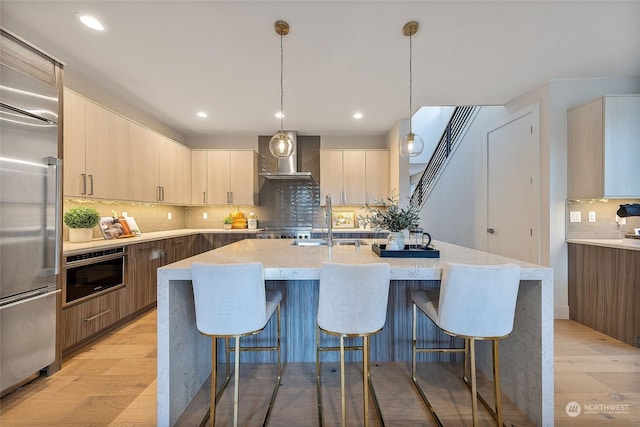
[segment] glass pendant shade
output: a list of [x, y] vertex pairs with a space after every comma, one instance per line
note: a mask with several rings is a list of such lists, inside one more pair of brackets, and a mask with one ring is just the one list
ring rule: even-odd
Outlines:
[[403, 137], [399, 143], [399, 152], [402, 157], [414, 157], [420, 155], [423, 150], [424, 146], [423, 140], [420, 136], [410, 132]]
[[269, 149], [272, 155], [277, 158], [287, 158], [292, 155], [293, 149], [293, 142], [291, 137], [281, 131], [272, 137], [269, 143]]

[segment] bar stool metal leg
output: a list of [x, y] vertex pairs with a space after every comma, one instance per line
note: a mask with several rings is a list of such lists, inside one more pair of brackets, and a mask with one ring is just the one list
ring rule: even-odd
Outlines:
[[363, 339], [363, 388], [364, 410], [364, 423], [365, 427], [368, 426], [369, 410], [369, 394], [368, 392], [370, 387], [369, 380], [369, 341], [366, 335]]
[[[504, 426], [501, 393], [499, 363], [499, 342], [500, 338], [491, 338], [492, 344], [492, 354], [493, 364], [492, 362], [493, 378], [494, 406], [493, 407], [489, 404], [481, 393], [477, 393], [477, 398], [480, 402], [494, 419], [496, 422], [496, 426], [500, 427]], [[469, 377], [465, 375], [464, 380], [468, 387], [472, 389], [472, 384]]]
[[340, 335], [339, 342], [340, 340], [340, 372], [341, 394], [341, 425], [342, 427], [346, 426], [346, 397], [345, 374], [344, 349], [344, 335]]
[[499, 340], [494, 338], [493, 343], [493, 357], [494, 389], [494, 395], [496, 411], [496, 417], [497, 425], [501, 427], [503, 423], [502, 404], [500, 382], [499, 361]]

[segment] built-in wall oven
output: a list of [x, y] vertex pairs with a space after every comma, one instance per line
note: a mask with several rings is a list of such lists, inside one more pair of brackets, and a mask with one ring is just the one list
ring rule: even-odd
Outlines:
[[106, 292], [108, 289], [125, 286], [125, 267], [126, 253], [123, 247], [106, 249], [66, 256], [65, 275], [65, 304], [74, 303]]

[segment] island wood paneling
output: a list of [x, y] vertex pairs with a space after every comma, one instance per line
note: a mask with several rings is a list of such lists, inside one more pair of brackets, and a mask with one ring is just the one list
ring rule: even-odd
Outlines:
[[640, 251], [619, 249], [580, 244], [569, 243], [568, 260], [569, 273], [568, 280], [570, 318], [599, 331], [633, 346], [637, 346], [640, 335], [640, 268]]
[[[266, 285], [267, 289], [277, 289], [283, 293], [281, 307], [282, 327], [281, 332], [283, 360], [287, 362], [310, 362], [315, 360], [315, 334], [319, 285], [319, 281], [267, 281]], [[410, 297], [411, 291], [417, 289], [433, 289], [439, 287], [439, 281], [391, 281], [386, 322], [381, 332], [373, 336], [370, 341], [372, 362], [399, 361], [411, 361], [411, 326], [412, 307]], [[429, 345], [444, 347], [453, 345], [462, 346], [462, 340], [456, 340], [441, 332], [422, 314], [418, 319], [418, 332], [420, 341]], [[261, 334], [240, 339], [242, 345], [270, 345], [276, 338], [276, 322], [272, 319]], [[244, 353], [241, 360], [248, 362], [275, 362], [275, 354], [266, 352]], [[423, 354], [418, 355], [419, 361], [454, 361], [459, 356], [448, 354]], [[321, 346], [339, 346], [338, 337], [321, 334]], [[339, 360], [338, 352], [323, 352], [321, 362], [335, 362]], [[361, 361], [362, 352], [347, 352], [346, 361]], [[360, 345], [361, 338], [353, 338], [345, 340], [345, 345]], [[225, 361], [224, 348], [220, 340], [218, 359]]]

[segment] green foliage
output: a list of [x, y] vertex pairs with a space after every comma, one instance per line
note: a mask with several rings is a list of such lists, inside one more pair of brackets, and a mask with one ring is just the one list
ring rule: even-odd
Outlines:
[[225, 218], [224, 217], [223, 222], [225, 224], [232, 224], [233, 222], [233, 218], [229, 216]]
[[99, 224], [100, 216], [96, 209], [89, 207], [81, 206], [79, 207], [70, 208], [63, 216], [63, 220], [66, 225], [71, 228], [92, 228]]
[[387, 230], [391, 232], [399, 232], [418, 224], [419, 217], [416, 211], [412, 208], [399, 208], [397, 195], [393, 192], [390, 198], [373, 202], [380, 207], [373, 207], [366, 203], [364, 208], [369, 214], [365, 216], [359, 216], [359, 220], [369, 225], [373, 228]]

